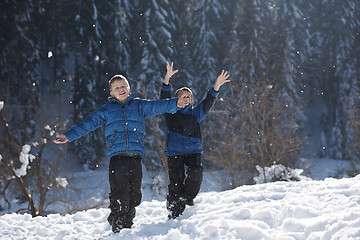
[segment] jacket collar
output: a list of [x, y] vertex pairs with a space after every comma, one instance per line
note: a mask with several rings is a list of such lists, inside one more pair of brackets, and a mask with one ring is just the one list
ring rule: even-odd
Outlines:
[[189, 104], [184, 108], [182, 108], [177, 111], [181, 112], [186, 112], [190, 111], [193, 107], [191, 104]]
[[108, 102], [113, 103], [117, 103], [125, 105], [129, 104], [135, 97], [134, 96], [131, 92], [129, 96], [125, 101], [126, 102], [121, 102], [116, 99], [112, 97], [108, 97]]

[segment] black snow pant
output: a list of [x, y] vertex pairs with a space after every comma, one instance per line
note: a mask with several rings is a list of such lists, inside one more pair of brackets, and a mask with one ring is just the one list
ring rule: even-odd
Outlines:
[[167, 202], [167, 208], [170, 212], [173, 215], [168, 217], [174, 218], [180, 215], [184, 210], [186, 204], [193, 205], [193, 200], [197, 195], [200, 190], [201, 185], [203, 177], [203, 169], [201, 161], [201, 154], [192, 154], [188, 155], [169, 156], [168, 158], [169, 180]]
[[133, 225], [133, 221], [136, 212], [135, 209], [141, 202], [142, 195], [141, 190], [142, 173], [141, 156], [121, 156], [114, 156], [110, 159], [109, 170], [109, 174], [110, 192], [109, 196], [110, 202], [110, 208], [111, 212], [108, 218], [108, 222], [113, 226], [113, 229], [129, 228]]

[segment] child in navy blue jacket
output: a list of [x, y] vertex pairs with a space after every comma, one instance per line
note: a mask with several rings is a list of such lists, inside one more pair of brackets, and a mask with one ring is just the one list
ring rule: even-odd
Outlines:
[[[169, 219], [178, 217], [184, 210], [186, 205], [193, 205], [193, 200], [199, 192], [203, 176], [203, 170], [201, 160], [201, 156], [203, 152], [202, 145], [200, 123], [205, 119], [206, 115], [214, 104], [220, 87], [225, 83], [231, 81], [227, 79], [231, 76], [223, 70], [217, 79], [213, 87], [208, 92], [206, 97], [201, 103], [194, 107], [193, 104], [193, 95], [191, 90], [186, 87], [182, 87], [175, 92], [175, 97], [179, 97], [185, 100], [186, 107], [178, 111], [174, 114], [165, 114], [166, 124], [167, 128], [166, 133], [165, 154], [167, 157], [169, 180], [167, 202], [167, 208], [169, 212]], [[170, 98], [171, 85], [169, 83], [171, 76], [175, 74], [179, 70], [173, 70], [173, 63], [167, 63], [167, 72], [161, 89], [160, 98], [165, 99]]]
[[62, 134], [57, 136], [55, 143], [63, 143], [70, 142], [92, 131], [105, 124], [105, 136], [107, 153], [110, 160], [109, 167], [109, 174], [110, 192], [109, 196], [111, 213], [107, 219], [114, 232], [118, 232], [123, 228], [131, 228], [135, 214], [135, 208], [140, 204], [142, 195], [141, 190], [142, 172], [141, 161], [144, 150], [144, 120], [149, 117], [165, 113], [172, 113], [186, 106], [183, 98], [151, 101], [142, 99], [135, 98], [130, 92], [130, 87], [126, 78], [121, 75], [115, 75], [109, 80], [110, 95], [109, 102], [90, 114], [81, 122], [74, 127]]

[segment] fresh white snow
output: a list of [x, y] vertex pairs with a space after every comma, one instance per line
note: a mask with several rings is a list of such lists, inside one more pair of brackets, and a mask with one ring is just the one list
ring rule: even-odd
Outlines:
[[324, 240], [337, 239], [360, 239], [360, 176], [339, 179], [327, 178], [323, 180], [308, 180], [297, 182], [280, 182], [243, 186], [231, 190], [220, 192], [201, 192], [195, 200], [195, 205], [186, 208], [183, 215], [174, 220], [167, 220], [167, 213], [164, 200], [143, 201], [138, 208], [132, 229], [124, 229], [118, 234], [113, 234], [106, 220], [109, 213], [109, 208], [103, 208], [88, 210], [62, 216], [58, 214], [51, 214], [46, 217], [39, 217], [33, 218], [28, 214], [21, 215], [16, 213], [6, 214], [0, 217], [0, 239], [140, 239], [174, 239], [178, 240], [189, 239], [242, 239], [246, 240], [271, 239], [286, 240], [295, 239], [299, 240], [304, 239]]

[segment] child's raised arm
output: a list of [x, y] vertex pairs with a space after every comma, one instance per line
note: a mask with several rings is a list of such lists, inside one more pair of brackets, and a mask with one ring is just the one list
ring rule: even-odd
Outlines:
[[169, 62], [167, 62], [167, 72], [164, 79], [164, 83], [165, 85], [169, 85], [169, 81], [172, 76], [179, 71], [177, 70], [173, 70], [173, 63], [172, 61], [170, 66]]
[[223, 70], [222, 70], [221, 74], [218, 76], [213, 88], [214, 88], [215, 91], [219, 91], [220, 88], [224, 83], [229, 82], [230, 82], [230, 79], [228, 79], [230, 76], [227, 71]]

